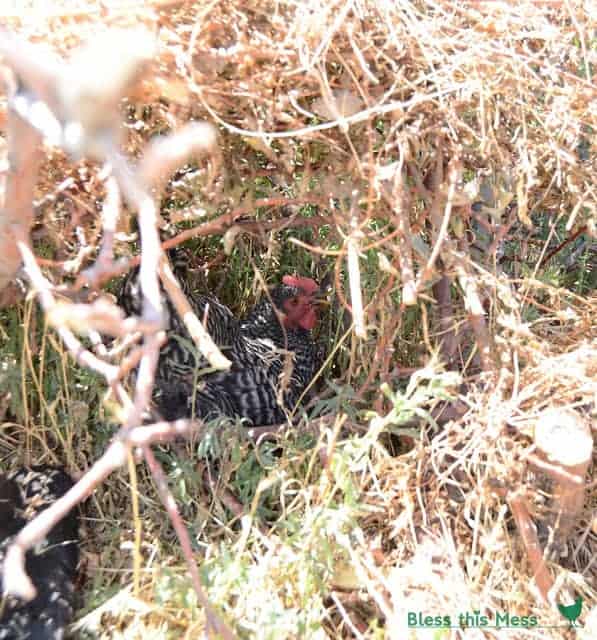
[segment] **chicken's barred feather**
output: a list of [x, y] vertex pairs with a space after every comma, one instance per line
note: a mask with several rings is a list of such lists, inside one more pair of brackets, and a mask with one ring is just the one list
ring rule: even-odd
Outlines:
[[[161, 352], [155, 386], [154, 403], [162, 417], [169, 420], [193, 416], [209, 419], [222, 415], [241, 418], [254, 425], [267, 425], [285, 421], [322, 364], [321, 350], [312, 339], [310, 331], [300, 326], [304, 314], [306, 326], [312, 326], [312, 300], [317, 284], [311, 279], [285, 276], [284, 281], [263, 298], [241, 321], [237, 320], [229, 309], [213, 297], [195, 294], [186, 288], [185, 293], [195, 313], [232, 365], [228, 371], [214, 372], [194, 345], [184, 325], [164, 293], [164, 305], [166, 310], [167, 342]], [[138, 314], [141, 310], [141, 293], [137, 270], [126, 279], [119, 299], [128, 314]], [[285, 322], [286, 316], [296, 314], [297, 323]]]
[[[0, 613], [0, 640], [61, 640], [64, 636], [66, 627], [72, 619], [75, 595], [74, 580], [79, 555], [78, 546], [78, 515], [73, 511], [54, 526], [43, 542], [27, 552], [25, 567], [37, 590], [35, 599], [27, 603], [11, 596], [5, 597]], [[47, 466], [35, 466], [30, 468], [23, 468], [6, 476], [0, 476], [0, 588], [3, 593], [3, 566], [4, 555], [13, 538], [25, 524], [69, 490], [74, 481], [61, 469]]]

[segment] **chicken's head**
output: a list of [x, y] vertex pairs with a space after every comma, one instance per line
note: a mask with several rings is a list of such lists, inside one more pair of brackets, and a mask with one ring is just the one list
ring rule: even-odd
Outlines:
[[285, 275], [282, 280], [283, 284], [278, 289], [276, 298], [274, 302], [283, 315], [283, 323], [286, 329], [299, 329], [311, 330], [315, 327], [317, 320], [317, 313], [314, 307], [317, 301], [315, 295], [319, 290], [319, 285], [311, 278], [289, 275]]

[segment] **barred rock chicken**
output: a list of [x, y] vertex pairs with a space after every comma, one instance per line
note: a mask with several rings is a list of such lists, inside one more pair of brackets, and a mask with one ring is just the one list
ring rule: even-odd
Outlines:
[[[195, 348], [187, 331], [166, 297], [167, 325], [167, 342], [161, 352], [156, 380], [155, 406], [164, 418], [170, 420], [193, 415], [207, 419], [223, 416], [243, 418], [252, 425], [267, 425], [282, 422], [294, 408], [322, 364], [322, 351], [311, 338], [311, 331], [317, 323], [316, 303], [317, 283], [309, 278], [285, 275], [282, 282], [241, 320], [237, 320], [229, 309], [212, 297], [195, 295], [186, 290], [187, 297], [195, 313], [232, 365], [228, 371], [213, 372]], [[133, 274], [125, 283], [120, 299], [121, 304], [129, 314], [139, 314], [141, 299], [137, 275]]]
[[[70, 622], [73, 615], [74, 589], [73, 582], [78, 562], [78, 519], [74, 510], [60, 521], [50, 532], [42, 544], [26, 553], [26, 571], [36, 587], [37, 595], [31, 602], [22, 602], [11, 596], [5, 597], [0, 609], [0, 640], [61, 640], [64, 636], [65, 628]], [[39, 512], [68, 491], [73, 484], [72, 480], [63, 470], [47, 466], [35, 466], [31, 468], [23, 468], [6, 476], [0, 474], [0, 593], [3, 593], [3, 570], [4, 554], [14, 535]]]
[[312, 339], [311, 332], [318, 320], [313, 300], [319, 286], [311, 279], [286, 275], [283, 279], [283, 283], [274, 288], [269, 297], [264, 298], [239, 324], [239, 337], [237, 349], [232, 353], [232, 368], [228, 371], [216, 373], [201, 379], [194, 393], [195, 397], [196, 414], [207, 419], [221, 414], [240, 417], [255, 425], [268, 425], [283, 422], [294, 409], [319, 369], [323, 361], [321, 349]]

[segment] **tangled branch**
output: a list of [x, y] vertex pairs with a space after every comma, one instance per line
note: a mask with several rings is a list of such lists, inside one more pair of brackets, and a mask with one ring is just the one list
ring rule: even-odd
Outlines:
[[[125, 416], [122, 427], [104, 453], [69, 491], [21, 529], [5, 555], [4, 591], [29, 600], [35, 597], [35, 589], [25, 570], [25, 552], [47, 536], [48, 532], [73, 508], [88, 497], [114, 470], [126, 464], [131, 449], [141, 451], [155, 480], [158, 491], [179, 537], [198, 598], [205, 609], [210, 631], [232, 639], [232, 633], [212, 609], [203, 590], [187, 534], [162, 471], [150, 448], [152, 443], [186, 435], [199, 425], [186, 422], [140, 427], [143, 415], [150, 402], [159, 352], [164, 339], [162, 300], [158, 274], [163, 253], [158, 232], [158, 199], [165, 178], [191, 154], [216, 154], [216, 133], [207, 124], [194, 124], [149, 146], [142, 162], [136, 168], [118, 152], [120, 126], [118, 108], [121, 98], [148, 65], [155, 47], [148, 34], [110, 34], [109, 52], [120, 59], [116, 70], [103, 56], [106, 50], [104, 39], [81, 49], [69, 64], [69, 73], [66, 78], [58, 65], [37, 66], [37, 48], [2, 34], [0, 50], [18, 78], [9, 99], [10, 114], [8, 132], [12, 163], [8, 178], [7, 197], [0, 224], [6, 250], [0, 263], [0, 288], [13, 277], [22, 259], [26, 275], [43, 308], [71, 355], [81, 364], [101, 374], [122, 404]], [[40, 159], [42, 137], [59, 144], [75, 157], [90, 155], [112, 167], [102, 214], [103, 240], [97, 260], [87, 273], [92, 277], [115, 270], [113, 243], [123, 195], [130, 208], [137, 212], [141, 237], [140, 280], [143, 302], [141, 317], [123, 320], [121, 311], [106, 299], [85, 305], [56, 300], [56, 287], [43, 275], [30, 245], [29, 230], [33, 222], [33, 193]], [[120, 336], [132, 331], [141, 331], [145, 338], [136, 357], [138, 372], [132, 401], [121, 384], [123, 370], [85, 348], [72, 331]], [[195, 317], [199, 346], [216, 362], [223, 357]], [[188, 304], [172, 273], [165, 272], [164, 279], [175, 296], [178, 308], [188, 311]]]

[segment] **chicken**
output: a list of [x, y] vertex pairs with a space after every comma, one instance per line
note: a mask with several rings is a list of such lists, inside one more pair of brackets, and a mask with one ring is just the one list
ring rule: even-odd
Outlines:
[[[76, 512], [71, 512], [52, 529], [42, 544], [26, 553], [26, 569], [37, 590], [37, 596], [30, 602], [24, 603], [11, 596], [6, 597], [4, 604], [0, 609], [0, 640], [59, 640], [64, 637], [65, 629], [73, 616], [74, 586], [73, 582], [78, 562], [78, 520]], [[32, 518], [69, 490], [74, 482], [63, 470], [47, 466], [35, 466], [30, 468], [23, 468], [6, 476], [0, 474], [0, 587], [3, 591], [3, 568], [4, 554], [14, 535]]]
[[240, 323], [240, 349], [234, 355], [232, 368], [228, 371], [215, 373], [200, 380], [194, 392], [195, 414], [207, 419], [223, 415], [242, 418], [254, 425], [269, 425], [283, 422], [294, 409], [323, 363], [322, 350], [312, 339], [311, 332], [317, 321], [317, 313], [314, 307], [314, 297], [319, 287], [312, 279], [286, 275], [283, 279], [283, 283], [275, 288], [269, 297], [265, 297]]
[[[195, 415], [207, 419], [220, 415], [243, 418], [254, 425], [266, 425], [284, 421], [288, 412], [292, 411], [322, 363], [321, 350], [312, 339], [311, 332], [317, 323], [316, 299], [318, 284], [310, 278], [286, 275], [282, 283], [276, 287], [241, 320], [237, 320], [229, 309], [212, 297], [195, 295], [186, 290], [187, 297], [195, 313], [205, 324], [207, 330], [232, 365], [229, 371], [215, 372], [208, 369], [208, 364], [195, 348], [185, 328], [167, 299], [165, 303], [167, 318], [167, 342], [161, 352], [156, 379], [154, 402], [161, 416], [169, 420]], [[120, 299], [127, 313], [139, 313], [141, 300], [137, 278], [135, 274], [125, 282]]]

